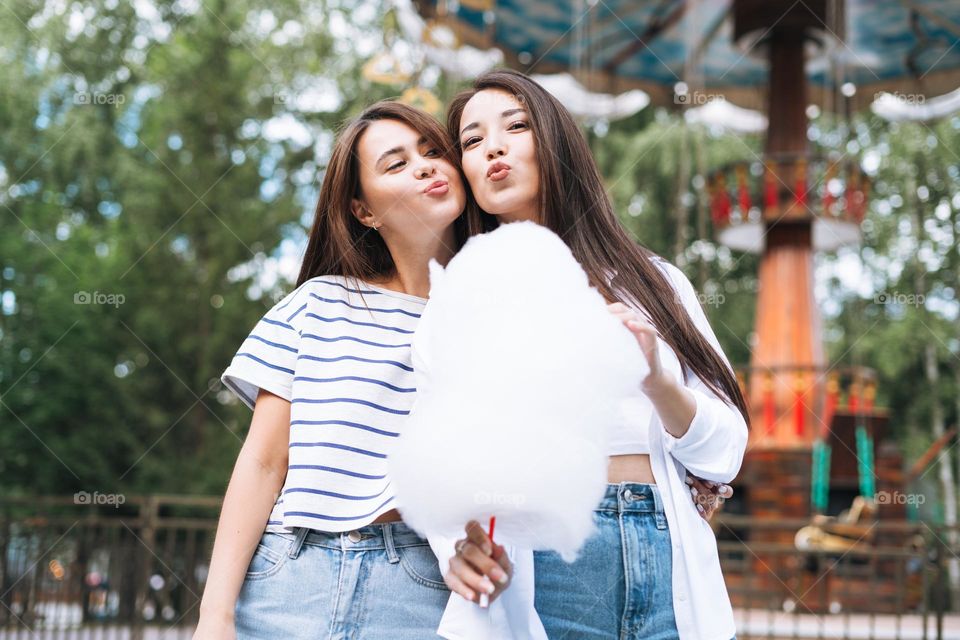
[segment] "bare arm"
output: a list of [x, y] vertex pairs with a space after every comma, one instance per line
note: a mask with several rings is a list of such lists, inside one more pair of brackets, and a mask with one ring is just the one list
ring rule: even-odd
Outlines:
[[201, 635], [201, 629], [221, 628], [224, 624], [233, 627], [234, 611], [247, 569], [284, 481], [287, 471], [290, 421], [290, 402], [261, 388], [258, 395], [250, 429], [237, 459], [224, 499], [213, 549], [209, 572], [200, 607], [200, 623], [196, 637], [210, 637], [205, 633]]

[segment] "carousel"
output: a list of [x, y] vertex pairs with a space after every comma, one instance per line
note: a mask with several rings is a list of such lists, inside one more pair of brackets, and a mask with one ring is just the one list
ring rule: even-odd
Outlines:
[[[808, 2], [777, 0], [624, 0], [556, 2], [533, 0], [419, 0], [410, 6], [417, 35], [432, 48], [439, 42], [458, 54], [445, 58], [446, 68], [456, 70], [464, 60], [480, 61], [473, 74], [499, 62], [533, 75], [550, 90], [592, 94], [564, 99], [578, 116], [614, 118], [652, 104], [687, 112], [749, 112], [765, 131], [763, 153], [752, 162], [711, 168], [707, 184], [715, 240], [733, 250], [759, 254], [758, 293], [750, 362], [736, 371], [751, 412], [753, 426], [749, 450], [717, 531], [719, 540], [749, 538], [752, 556], [725, 569], [735, 603], [761, 595], [786, 602], [795, 593], [778, 574], [779, 559], [765, 554], [763, 545], [784, 545], [831, 554], [910, 546], [909, 535], [873, 525], [906, 520], [906, 504], [881, 498], [903, 492], [955, 434], [948, 433], [931, 444], [927, 454], [907, 468], [897, 445], [888, 437], [888, 411], [876, 405], [877, 376], [869, 366], [848, 366], [825, 357], [820, 315], [814, 295], [814, 254], [859, 245], [871, 184], [857, 154], [846, 147], [819, 156], [812, 153], [807, 134], [811, 108], [828, 110], [842, 118], [867, 107], [899, 118], [904, 94], [928, 96], [924, 119], [960, 109], [960, 47], [952, 47], [960, 35], [960, 3], [949, 0], [823, 0]], [[915, 608], [920, 591], [909, 584], [916, 576], [886, 576], [898, 587], [886, 595], [848, 576], [813, 575], [810, 582], [832, 590], [831, 597], [795, 603], [811, 611], [851, 606], [879, 612]], [[797, 523], [792, 527], [744, 531], [725, 523], [725, 515]], [[803, 573], [802, 565], [783, 569]]]

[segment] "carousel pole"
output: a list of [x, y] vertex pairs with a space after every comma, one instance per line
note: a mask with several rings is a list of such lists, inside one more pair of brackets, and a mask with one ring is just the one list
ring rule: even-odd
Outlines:
[[[813, 409], [819, 406], [824, 383], [819, 378], [824, 362], [820, 319], [814, 296], [812, 209], [818, 206], [810, 192], [813, 186], [807, 175], [808, 160], [807, 115], [808, 96], [804, 48], [809, 40], [811, 30], [825, 24], [825, 3], [796, 4], [755, 0], [737, 0], [733, 8], [737, 37], [764, 34], [756, 46], [765, 47], [769, 65], [769, 80], [767, 100], [768, 125], [764, 162], [771, 194], [763, 209], [764, 233], [755, 324], [756, 341], [752, 348], [751, 369], [757, 377], [767, 368], [772, 371], [774, 424], [770, 430], [757, 430], [754, 445], [763, 448], [810, 448], [820, 429]], [[749, 401], [756, 424], [763, 420], [764, 384], [751, 384]], [[798, 391], [798, 379], [808, 386]]]

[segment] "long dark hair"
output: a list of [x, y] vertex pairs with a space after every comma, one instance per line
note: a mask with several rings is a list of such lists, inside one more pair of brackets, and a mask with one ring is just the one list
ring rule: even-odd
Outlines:
[[[384, 100], [369, 106], [357, 117], [343, 126], [337, 136], [321, 187], [315, 214], [296, 287], [312, 278], [321, 275], [339, 275], [358, 280], [381, 279], [395, 274], [396, 266], [386, 245], [379, 233], [360, 223], [351, 211], [351, 200], [360, 196], [360, 163], [356, 152], [359, 139], [372, 123], [379, 120], [393, 120], [406, 124], [423, 136], [440, 151], [442, 157], [450, 162], [462, 176], [460, 154], [448, 139], [441, 123], [425, 112], [393, 100]], [[461, 214], [454, 222], [456, 250], [460, 248], [469, 236], [482, 231], [479, 212], [475, 208]]]
[[[455, 96], [448, 108], [447, 121], [448, 134], [460, 152], [459, 131], [462, 112], [466, 104], [477, 92], [488, 89], [500, 90], [514, 95], [528, 111], [535, 142], [540, 179], [539, 192], [539, 222], [563, 238], [586, 272], [591, 282], [608, 300], [627, 299], [640, 305], [649, 315], [652, 323], [683, 365], [695, 373], [720, 397], [724, 396], [741, 411], [749, 427], [750, 419], [744, 398], [733, 372], [696, 327], [670, 282], [653, 261], [660, 258], [654, 252], [633, 240], [617, 218], [586, 140], [570, 112], [540, 85], [522, 73], [507, 69], [497, 69], [478, 76], [471, 88]], [[468, 189], [467, 209], [480, 209]], [[488, 214], [483, 214], [483, 225], [489, 225]], [[610, 283], [606, 276], [615, 273]]]

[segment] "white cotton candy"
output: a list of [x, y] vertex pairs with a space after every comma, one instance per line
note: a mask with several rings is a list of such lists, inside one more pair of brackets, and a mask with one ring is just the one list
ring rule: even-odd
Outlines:
[[493, 232], [472, 238], [444, 269], [431, 263], [431, 295], [413, 343], [419, 396], [388, 463], [403, 520], [420, 533], [459, 532], [473, 518], [486, 526], [491, 516], [496, 516], [495, 541], [535, 549], [553, 549], [570, 562], [593, 530], [592, 512], [604, 494], [607, 472], [607, 435], [619, 415], [620, 403], [635, 392], [649, 369], [635, 338], [609, 310], [603, 297], [589, 285], [587, 276], [563, 241], [547, 228], [528, 222], [503, 225]]

